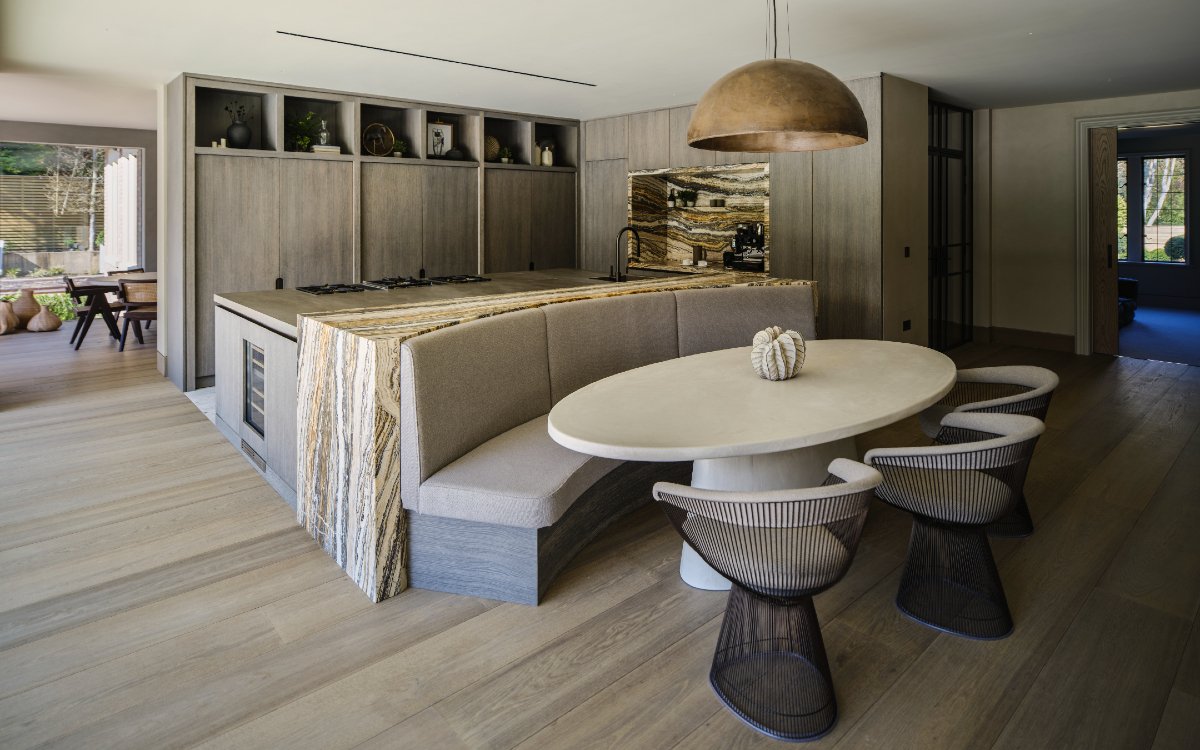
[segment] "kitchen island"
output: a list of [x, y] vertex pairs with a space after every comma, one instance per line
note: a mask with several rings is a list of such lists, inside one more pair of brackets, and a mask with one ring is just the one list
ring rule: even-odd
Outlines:
[[[495, 274], [490, 282], [316, 297], [289, 290], [217, 295], [218, 331], [218, 408], [240, 424], [238, 435], [227, 420], [224, 429], [253, 449], [255, 437], [272, 436], [270, 425], [261, 433], [246, 421], [246, 401], [253, 401], [255, 343], [241, 334], [266, 332], [280, 343], [275, 359], [286, 360], [288, 343], [293, 349], [294, 373], [283, 367], [278, 376], [261, 378], [268, 408], [272, 382], [276, 394], [283, 393], [290, 375], [296, 393], [290, 427], [296, 518], [373, 601], [380, 601], [406, 588], [406, 519], [400, 496], [399, 457], [399, 346], [406, 339], [439, 328], [510, 311], [574, 300], [668, 290], [739, 285], [812, 283], [765, 278], [762, 274], [723, 273], [677, 275], [614, 284], [595, 280], [588, 271], [556, 271]], [[269, 455], [272, 449], [288, 462], [287, 446], [273, 444], [288, 437], [287, 414], [280, 414], [276, 436], [262, 442]], [[239, 387], [221, 387], [225, 378]], [[236, 400], [220, 393], [242, 394]]]

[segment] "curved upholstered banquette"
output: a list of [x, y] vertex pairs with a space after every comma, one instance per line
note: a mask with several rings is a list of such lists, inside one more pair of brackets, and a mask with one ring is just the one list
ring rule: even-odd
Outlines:
[[585, 544], [610, 523], [650, 500], [654, 481], [688, 481], [690, 465], [623, 462], [575, 453], [555, 443], [547, 434], [547, 415], [555, 403], [582, 386], [616, 373], [671, 358], [748, 344], [754, 333], [769, 325], [782, 325], [815, 337], [816, 306], [813, 286], [809, 283], [649, 292], [575, 301], [502, 314], [416, 336], [401, 347], [401, 495], [409, 520], [409, 572], [412, 586], [536, 604], [554, 577]]

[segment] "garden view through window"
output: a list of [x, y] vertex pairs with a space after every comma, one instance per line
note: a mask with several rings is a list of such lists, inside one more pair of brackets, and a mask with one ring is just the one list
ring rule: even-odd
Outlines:
[[1121, 261], [1178, 264], [1187, 264], [1186, 212], [1187, 200], [1187, 157], [1178, 154], [1150, 155], [1129, 154], [1117, 160], [1117, 258]]

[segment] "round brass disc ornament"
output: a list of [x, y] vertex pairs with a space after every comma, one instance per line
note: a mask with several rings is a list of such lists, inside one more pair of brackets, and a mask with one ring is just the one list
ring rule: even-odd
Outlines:
[[395, 145], [395, 137], [390, 128], [380, 123], [371, 123], [365, 128], [362, 139], [364, 148], [369, 155], [381, 157], [390, 155]]
[[829, 72], [813, 64], [791, 59], [768, 59], [750, 63], [728, 73], [714, 83], [703, 95], [696, 107], [689, 124], [687, 141], [690, 146], [701, 149], [734, 152], [778, 152], [823, 150], [858, 145], [867, 141], [868, 135], [866, 119], [858, 100], [844, 84]]

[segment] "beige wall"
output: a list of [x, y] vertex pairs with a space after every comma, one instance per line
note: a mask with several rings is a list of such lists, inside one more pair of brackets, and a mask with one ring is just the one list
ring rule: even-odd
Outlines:
[[[977, 111], [975, 119], [988, 121], [988, 141], [976, 143], [976, 235], [990, 230], [990, 235], [976, 238], [976, 324], [1074, 336], [1075, 284], [1075, 119], [1140, 113], [1200, 107], [1200, 90], [1003, 109]], [[980, 312], [979, 302], [990, 297], [990, 310]], [[979, 168], [981, 160], [990, 166], [990, 172]], [[990, 211], [984, 197], [990, 195]]]

